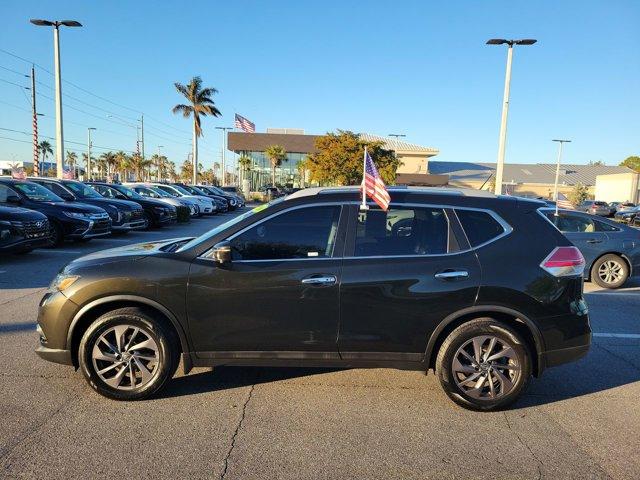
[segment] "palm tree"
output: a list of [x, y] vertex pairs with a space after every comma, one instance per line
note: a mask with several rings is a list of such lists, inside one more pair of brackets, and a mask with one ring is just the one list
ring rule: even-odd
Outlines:
[[42, 156], [42, 165], [44, 166], [46, 162], [46, 158], [47, 154], [53, 154], [52, 146], [51, 145], [47, 140], [44, 140], [39, 143], [38, 147], [40, 152]]
[[119, 174], [121, 176], [120, 180], [124, 179], [124, 181], [128, 181], [128, 171], [131, 167], [131, 161], [129, 156], [123, 151], [119, 151], [115, 153], [116, 166], [116, 170]]
[[175, 114], [182, 113], [184, 118], [188, 118], [193, 115], [193, 163], [197, 166], [193, 169], [193, 184], [197, 184], [198, 146], [197, 139], [202, 135], [201, 123], [200, 116], [210, 115], [216, 117], [222, 115], [215, 105], [211, 97], [218, 91], [214, 88], [202, 88], [202, 80], [199, 76], [195, 76], [186, 86], [177, 82], [174, 84], [177, 91], [185, 97], [189, 102], [189, 104], [179, 104], [173, 107], [172, 112]]
[[136, 180], [142, 181], [147, 177], [145, 170], [147, 168], [151, 165], [151, 161], [142, 157], [139, 153], [135, 153], [130, 157], [131, 165], [135, 172]]
[[[87, 159], [87, 153], [82, 153], [82, 160], [85, 165], [86, 177], [89, 180], [93, 179], [92, 178], [92, 173], [89, 169], [89, 165]], [[97, 161], [93, 155], [91, 157], [91, 169], [96, 166], [95, 162]]]
[[105, 172], [107, 167], [106, 160], [103, 154], [101, 156], [94, 160], [92, 160], [92, 165], [96, 166], [98, 170], [100, 179], [104, 180], [105, 176]]
[[99, 158], [103, 160], [106, 171], [107, 177], [113, 173], [114, 167], [116, 167], [117, 163], [116, 155], [111, 151], [103, 153]]
[[253, 163], [251, 157], [248, 156], [244, 154], [239, 157], [237, 162], [240, 169], [241, 176], [241, 180], [243, 180], [248, 172], [249, 172]]
[[276, 184], [276, 168], [285, 160], [287, 155], [286, 151], [283, 146], [277, 145], [271, 145], [265, 149], [264, 153], [266, 157], [270, 160], [271, 164], [272, 176], [272, 185], [275, 186]]
[[[70, 169], [71, 170], [75, 172], [75, 166], [77, 163], [77, 153], [72, 151], [67, 151], [66, 154], [66, 162]], [[75, 174], [74, 172], [74, 176], [75, 178]]]

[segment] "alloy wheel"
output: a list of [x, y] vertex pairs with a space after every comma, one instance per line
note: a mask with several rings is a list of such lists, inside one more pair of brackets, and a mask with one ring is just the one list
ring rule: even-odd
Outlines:
[[148, 332], [139, 327], [124, 324], [112, 327], [103, 332], [98, 338], [93, 347], [91, 357], [95, 371], [101, 380], [111, 387], [120, 390], [130, 390], [144, 386], [154, 378], [158, 370], [159, 362], [159, 348], [156, 342]]
[[464, 343], [456, 352], [453, 358], [452, 371], [457, 386], [467, 395], [475, 399], [484, 400], [494, 400], [505, 396], [512, 390], [518, 381], [521, 371], [521, 365], [517, 354], [512, 346], [507, 341], [492, 335], [483, 335], [474, 337]]
[[614, 284], [618, 282], [624, 278], [624, 266], [617, 261], [613, 260], [607, 260], [600, 265], [598, 269], [598, 275], [601, 280], [605, 283], [610, 284]]

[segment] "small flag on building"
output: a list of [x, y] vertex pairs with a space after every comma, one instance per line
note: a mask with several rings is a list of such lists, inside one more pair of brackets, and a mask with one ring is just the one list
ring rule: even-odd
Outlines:
[[366, 196], [370, 197], [381, 209], [386, 211], [388, 209], [390, 202], [390, 196], [383, 181], [378, 172], [372, 159], [368, 153], [365, 146], [364, 157], [364, 166], [363, 189], [363, 193], [361, 209], [366, 209]]
[[64, 170], [63, 171], [63, 179], [71, 180], [75, 178], [74, 171], [73, 169], [66, 169]]
[[242, 116], [238, 114], [235, 114], [235, 127], [242, 130], [247, 133], [255, 133], [255, 124]]
[[26, 175], [23, 167], [17, 167], [13, 166], [11, 172], [11, 177], [15, 179], [19, 179], [23, 180], [26, 179]]
[[560, 193], [558, 193], [556, 204], [558, 208], [565, 209], [575, 210], [574, 206], [564, 194]]

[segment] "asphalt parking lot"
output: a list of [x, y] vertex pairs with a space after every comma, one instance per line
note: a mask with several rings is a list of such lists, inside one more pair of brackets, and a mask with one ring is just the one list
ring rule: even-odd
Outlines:
[[51, 279], [65, 263], [88, 252], [135, 242], [199, 234], [230, 217], [225, 215], [195, 220], [190, 224], [66, 246], [56, 250], [39, 250], [25, 256], [0, 257], [0, 478], [280, 478], [421, 478], [494, 478], [517, 479], [556, 478], [640, 478], [640, 282], [636, 280], [618, 291], [603, 291], [588, 283], [586, 288], [595, 342], [588, 356], [576, 363], [549, 370], [539, 379], [535, 379], [525, 397], [508, 411], [488, 414], [465, 411], [448, 400], [433, 375], [384, 369], [346, 370], [270, 368], [197, 368], [185, 377], [180, 372], [159, 397], [144, 402], [120, 403], [102, 398], [86, 385], [80, 372], [40, 360], [33, 352], [37, 342], [35, 320], [38, 302]]

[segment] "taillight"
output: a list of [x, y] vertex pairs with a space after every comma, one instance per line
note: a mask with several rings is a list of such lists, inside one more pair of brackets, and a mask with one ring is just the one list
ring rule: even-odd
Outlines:
[[573, 246], [565, 246], [561, 247], [556, 247], [543, 261], [539, 266], [552, 275], [557, 277], [582, 275], [585, 267], [585, 260], [579, 249]]

